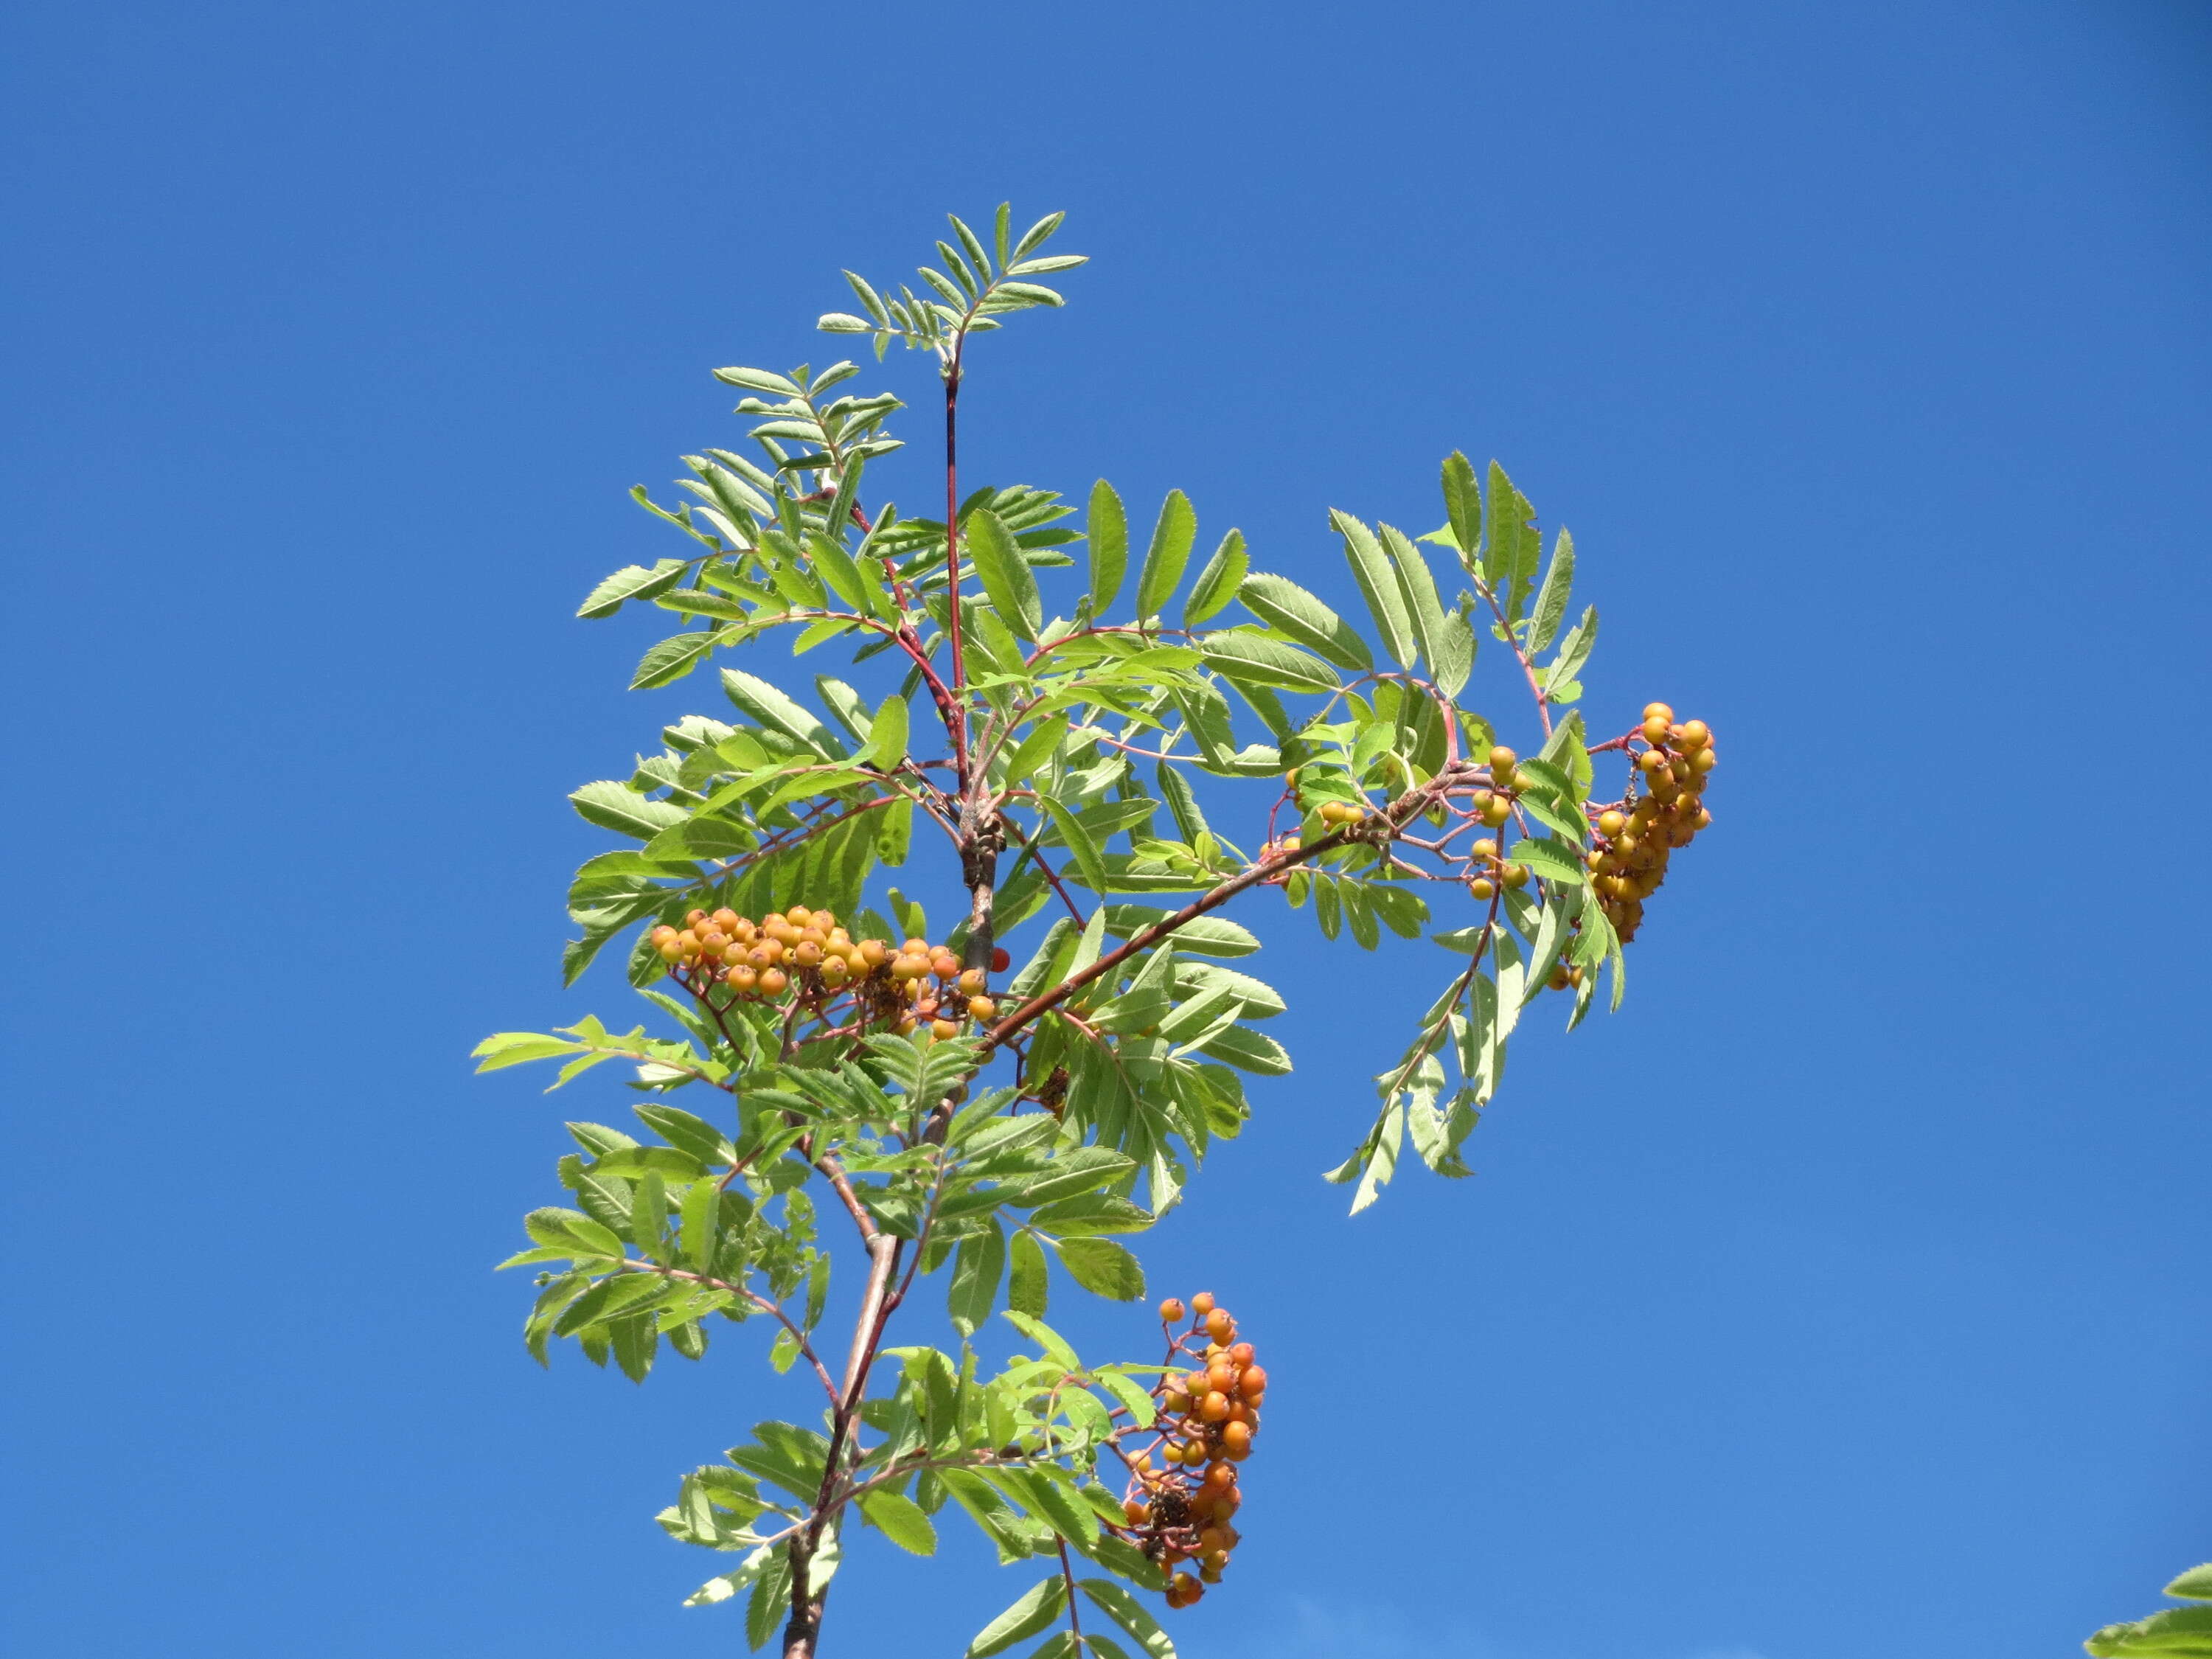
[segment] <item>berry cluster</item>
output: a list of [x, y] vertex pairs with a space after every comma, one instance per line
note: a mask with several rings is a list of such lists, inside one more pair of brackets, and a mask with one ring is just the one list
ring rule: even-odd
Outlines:
[[[965, 968], [949, 947], [912, 937], [896, 945], [873, 937], [854, 940], [830, 911], [795, 906], [756, 921], [726, 908], [690, 911], [682, 929], [665, 923], [653, 929], [650, 940], [679, 983], [702, 999], [719, 986], [739, 999], [774, 1000], [793, 994], [803, 1005], [818, 1010], [838, 997], [850, 995], [854, 1011], [864, 1022], [888, 1024], [904, 1035], [927, 1021], [938, 1037], [956, 1036], [963, 1019], [988, 1023], [998, 1013], [984, 968]], [[993, 951], [992, 971], [1004, 971], [1010, 960], [1004, 949]]]
[[1717, 758], [1708, 726], [1698, 720], [1676, 723], [1670, 706], [1657, 702], [1645, 706], [1643, 721], [1628, 743], [1644, 794], [1638, 799], [1633, 793], [1617, 807], [1601, 811], [1595, 822], [1596, 838], [1588, 862], [1606, 915], [1625, 943], [1633, 939], [1641, 922], [1644, 902], [1663, 883], [1672, 850], [1686, 846], [1713, 821], [1701, 795]]
[[[1206, 1585], [1218, 1583], [1239, 1538], [1231, 1519], [1242, 1502], [1237, 1466], [1250, 1455], [1268, 1378], [1249, 1342], [1237, 1340], [1235, 1321], [1203, 1291], [1185, 1302], [1170, 1298], [1159, 1310], [1170, 1335], [1170, 1365], [1181, 1355], [1198, 1363], [1187, 1373], [1170, 1369], [1158, 1387], [1160, 1438], [1154, 1447], [1165, 1468], [1155, 1468], [1148, 1457], [1134, 1464], [1124, 1509], [1130, 1533], [1146, 1553], [1166, 1569], [1195, 1560], [1198, 1571], [1175, 1571], [1166, 1595], [1170, 1608], [1188, 1607], [1201, 1598]], [[1179, 1334], [1173, 1329], [1188, 1316], [1190, 1328]]]

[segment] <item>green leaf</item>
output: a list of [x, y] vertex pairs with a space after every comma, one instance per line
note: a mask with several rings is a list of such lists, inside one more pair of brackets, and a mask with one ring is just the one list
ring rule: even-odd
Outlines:
[[687, 817], [685, 810], [676, 804], [641, 796], [621, 782], [604, 781], [590, 783], [571, 793], [569, 799], [578, 815], [594, 825], [645, 842]]
[[481, 1073], [539, 1060], [575, 1054], [585, 1046], [561, 1037], [535, 1033], [507, 1032], [497, 1033], [483, 1040], [470, 1054], [480, 1062], [475, 1070]]
[[1233, 681], [1306, 692], [1324, 692], [1334, 690], [1341, 683], [1335, 671], [1315, 654], [1255, 631], [1234, 630], [1202, 635], [1198, 645], [1206, 665]]
[[1538, 593], [1527, 648], [1532, 657], [1547, 650], [1557, 635], [1570, 598], [1575, 568], [1574, 547], [1570, 534], [1563, 526], [1555, 540], [1554, 550]]
[[2134, 1623], [2109, 1626], [2100, 1630], [2083, 1644], [2094, 1659], [2212, 1659], [2212, 1606], [2199, 1605], [2166, 1609]]
[[1090, 499], [1086, 537], [1089, 551], [1091, 614], [1095, 617], [1103, 616], [1118, 593], [1124, 578], [1127, 556], [1127, 515], [1118, 495], [1103, 478], [1094, 484]]
[[1344, 539], [1347, 560], [1386, 647], [1401, 666], [1410, 668], [1416, 659], [1416, 641], [1402, 588], [1391, 562], [1371, 531], [1363, 522], [1339, 510], [1331, 509], [1331, 520]]
[[720, 675], [725, 691], [732, 702], [765, 726], [782, 732], [819, 754], [834, 758], [842, 758], [847, 752], [820, 719], [775, 686], [759, 678], [736, 669], [725, 669]]
[[1538, 536], [1529, 523], [1527, 505], [1495, 459], [1490, 464], [1486, 508], [1483, 567], [1486, 581], [1510, 620], [1519, 620], [1521, 603], [1532, 580], [1539, 545]]
[[1438, 686], [1449, 696], [1455, 696], [1465, 686], [1474, 656], [1474, 639], [1470, 625], [1458, 613], [1444, 611], [1426, 559], [1402, 532], [1386, 524], [1379, 526], [1381, 538], [1396, 570], [1414, 632]]
[[866, 744], [859, 758], [881, 770], [890, 771], [906, 757], [909, 734], [909, 708], [904, 697], [896, 694], [886, 697], [870, 724]]
[[851, 610], [865, 617], [876, 614], [872, 592], [848, 550], [833, 536], [812, 532], [806, 538], [805, 545], [817, 574], [832, 592]]
[[1047, 1310], [1048, 1289], [1048, 1266], [1043, 1247], [1029, 1230], [1018, 1230], [1011, 1239], [1008, 1304], [1012, 1310], [1034, 1318], [1041, 1318]]
[[917, 1556], [933, 1556], [938, 1545], [934, 1527], [921, 1509], [909, 1498], [888, 1487], [878, 1487], [863, 1495], [858, 1502], [863, 1515], [901, 1549]]
[[1285, 578], [1271, 573], [1255, 572], [1247, 576], [1237, 595], [1238, 601], [1264, 622], [1344, 669], [1362, 672], [1372, 667], [1372, 657], [1365, 641], [1340, 615], [1309, 591]]
[[640, 660], [629, 687], [634, 690], [658, 689], [688, 675], [711, 654], [714, 647], [726, 636], [726, 629], [682, 633], [662, 641], [649, 648]]
[[1082, 1370], [1079, 1359], [1073, 1347], [1054, 1330], [1038, 1319], [1009, 1310], [1001, 1315], [1029, 1340], [1038, 1344], [1054, 1361], [1069, 1371]]
[[1182, 623], [1185, 628], [1194, 628], [1214, 616], [1238, 596], [1248, 568], [1248, 557], [1242, 532], [1231, 528], [1196, 580], [1183, 608]]
[[1139, 1644], [1151, 1659], [1176, 1659], [1176, 1649], [1169, 1637], [1142, 1604], [1122, 1586], [1107, 1580], [1088, 1578], [1079, 1581], [1079, 1588]]
[[968, 551], [994, 611], [1025, 642], [1034, 643], [1042, 625], [1042, 604], [1034, 574], [1012, 534], [991, 509], [979, 507], [968, 515], [964, 523]]
[[782, 1553], [777, 1547], [763, 1544], [752, 1552], [738, 1570], [709, 1580], [684, 1601], [684, 1605], [689, 1607], [712, 1605], [730, 1599], [749, 1586]]
[[1479, 479], [1475, 469], [1463, 453], [1455, 452], [1442, 465], [1443, 489], [1451, 532], [1460, 550], [1471, 561], [1480, 545], [1482, 524], [1482, 505]]
[[1140, 621], [1161, 614], [1183, 574], [1194, 539], [1196, 526], [1195, 514], [1183, 491], [1171, 489], [1163, 504], [1139, 578], [1136, 599], [1137, 614]]
[[2197, 1600], [2212, 1600], [2212, 1562], [2195, 1567], [2176, 1577], [2165, 1587], [2163, 1593], [2171, 1597]]
[[1232, 1025], [1205, 1045], [1199, 1052], [1243, 1070], [1262, 1075], [1285, 1075], [1293, 1069], [1286, 1049], [1271, 1038], [1241, 1025]]
[[1054, 1577], [1038, 1583], [978, 1632], [966, 1649], [966, 1659], [983, 1659], [1047, 1629], [1057, 1620], [1065, 1604], [1066, 1588], [1060, 1577]]
[[1079, 866], [1083, 882], [1103, 898], [1108, 895], [1110, 879], [1099, 848], [1079, 819], [1060, 800], [1049, 796], [1040, 796], [1037, 804], [1050, 818]]
[[1587, 880], [1588, 870], [1582, 856], [1567, 843], [1552, 837], [1524, 838], [1515, 843], [1507, 857], [1527, 866], [1534, 875], [1559, 883], [1578, 885]]
[[1048, 764], [1066, 740], [1071, 721], [1062, 714], [1041, 723], [1024, 736], [1006, 763], [1002, 782], [1009, 787], [1017, 786]]
[[948, 1308], [953, 1324], [963, 1339], [970, 1338], [989, 1316], [998, 1295], [1006, 1261], [1006, 1242], [1003, 1231], [994, 1218], [987, 1231], [963, 1239], [958, 1248], [948, 1293]]
[[1116, 1301], [1134, 1301], [1145, 1297], [1146, 1279], [1134, 1254], [1109, 1238], [1091, 1237], [1065, 1239], [1059, 1249], [1063, 1266], [1079, 1285], [1095, 1294]]
[[1195, 844], [1200, 836], [1208, 833], [1208, 826], [1188, 780], [1172, 763], [1164, 760], [1156, 765], [1156, 778], [1161, 795], [1176, 822], [1180, 835], [1184, 842]]
[[607, 577], [595, 586], [575, 614], [581, 618], [600, 618], [616, 614], [626, 600], [649, 599], [675, 586], [689, 566], [686, 561], [663, 558], [649, 569], [637, 565], [628, 566]]

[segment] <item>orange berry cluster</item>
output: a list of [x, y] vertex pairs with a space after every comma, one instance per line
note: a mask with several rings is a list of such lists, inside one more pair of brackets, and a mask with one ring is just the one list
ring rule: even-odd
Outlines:
[[[1176, 1609], [1200, 1601], [1206, 1585], [1218, 1583], [1240, 1537], [1231, 1521], [1242, 1501], [1237, 1468], [1250, 1454], [1268, 1379], [1249, 1342], [1237, 1340], [1235, 1321], [1205, 1291], [1189, 1300], [1169, 1299], [1159, 1308], [1164, 1325], [1170, 1331], [1170, 1359], [1181, 1353], [1198, 1362], [1188, 1373], [1169, 1372], [1158, 1388], [1161, 1434], [1157, 1451], [1166, 1468], [1154, 1468], [1149, 1458], [1135, 1465], [1124, 1509], [1129, 1528], [1148, 1556], [1167, 1569], [1194, 1560], [1198, 1571], [1176, 1571], [1170, 1580], [1166, 1602]], [[1172, 1330], [1188, 1316], [1191, 1327], [1179, 1335]]]
[[[949, 947], [912, 937], [896, 945], [873, 937], [854, 940], [830, 911], [795, 906], [756, 921], [726, 908], [690, 911], [682, 929], [665, 923], [653, 929], [650, 939], [678, 981], [702, 997], [718, 984], [741, 999], [775, 1000], [794, 991], [803, 1002], [817, 1005], [849, 992], [864, 1017], [878, 1018], [905, 1034], [926, 1021], [940, 1038], [957, 1036], [963, 1019], [986, 1023], [997, 1016], [986, 969], [964, 967]], [[1011, 960], [1004, 949], [993, 951], [992, 970], [1003, 971]]]
[[1595, 822], [1596, 839], [1588, 861], [1605, 914], [1625, 943], [1633, 939], [1642, 920], [1644, 902], [1664, 881], [1672, 850], [1686, 846], [1713, 821], [1701, 795], [1717, 760], [1710, 730], [1702, 720], [1676, 723], [1668, 704], [1649, 703], [1630, 747], [1644, 795], [1600, 813]]

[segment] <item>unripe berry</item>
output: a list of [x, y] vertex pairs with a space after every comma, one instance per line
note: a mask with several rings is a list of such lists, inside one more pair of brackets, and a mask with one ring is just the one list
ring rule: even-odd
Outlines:
[[1502, 877], [1504, 884], [1508, 889], [1517, 890], [1526, 886], [1529, 879], [1529, 873], [1526, 866], [1518, 863], [1511, 863], [1504, 867]]
[[1491, 838], [1480, 838], [1471, 844], [1470, 852], [1474, 857], [1486, 860], [1496, 859], [1499, 850], [1498, 842]]
[[793, 905], [784, 914], [784, 919], [795, 927], [804, 927], [811, 919], [811, 911], [803, 905]]
[[1700, 777], [1711, 772], [1717, 763], [1717, 752], [1710, 747], [1705, 747], [1698, 750], [1692, 756], [1690, 763], [1695, 774]]
[[1189, 1412], [1193, 1404], [1192, 1396], [1187, 1392], [1178, 1389], [1171, 1389], [1164, 1393], [1161, 1401], [1162, 1408], [1170, 1413], [1181, 1414]]
[[1186, 1606], [1192, 1605], [1202, 1598], [1204, 1589], [1201, 1583], [1187, 1572], [1177, 1572], [1170, 1583], [1171, 1605]]
[[1643, 712], [1646, 719], [1656, 717], [1671, 724], [1674, 718], [1674, 712], [1671, 706], [1662, 702], [1654, 702], [1646, 705]]
[[946, 1039], [957, 1036], [959, 1028], [956, 1021], [940, 1018], [933, 1022], [932, 1029], [934, 1035], [940, 1039]]
[[1510, 748], [1501, 744], [1492, 748], [1486, 759], [1494, 779], [1502, 782], [1510, 777], [1518, 759], [1516, 753]]
[[1200, 1558], [1201, 1562], [1200, 1577], [1202, 1581], [1208, 1583], [1220, 1583], [1223, 1569], [1228, 1562], [1228, 1552], [1217, 1550], [1203, 1553]]
[[995, 1017], [996, 1005], [994, 1000], [987, 996], [978, 995], [970, 998], [966, 1005], [970, 1017], [979, 1021], [988, 1021]]
[[1686, 752], [1692, 752], [1705, 746], [1710, 742], [1711, 733], [1706, 723], [1698, 719], [1681, 723], [1676, 746]]
[[1655, 714], [1646, 718], [1643, 722], [1640, 729], [1646, 741], [1654, 744], [1664, 744], [1669, 734], [1669, 722]]
[[1609, 809], [1601, 814], [1597, 821], [1596, 826], [1600, 832], [1609, 838], [1619, 836], [1626, 827], [1627, 820], [1625, 815], [1616, 810]]
[[883, 941], [874, 939], [866, 939], [860, 943], [859, 950], [866, 966], [871, 969], [880, 968], [891, 959], [890, 949]]
[[962, 970], [957, 980], [957, 988], [963, 994], [973, 996], [983, 993], [988, 987], [988, 975], [982, 969], [969, 968]]
[[1492, 897], [1497, 890], [1495, 884], [1487, 878], [1477, 878], [1469, 883], [1469, 890], [1472, 896], [1478, 901], [1486, 901]]
[[1131, 1526], [1141, 1525], [1150, 1517], [1151, 1505], [1146, 1500], [1132, 1497], [1123, 1501], [1123, 1510], [1127, 1520]]
[[1480, 815], [1482, 822], [1489, 827], [1496, 828], [1504, 823], [1510, 816], [1511, 804], [1502, 796], [1493, 796], [1487, 806], [1482, 808]]

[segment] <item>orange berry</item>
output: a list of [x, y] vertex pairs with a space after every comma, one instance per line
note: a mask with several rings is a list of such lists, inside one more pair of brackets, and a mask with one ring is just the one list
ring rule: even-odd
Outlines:
[[958, 1035], [959, 1027], [957, 1022], [949, 1019], [939, 1018], [933, 1022], [932, 1028], [933, 1034], [940, 1039], [951, 1038]]
[[1227, 1343], [1235, 1332], [1235, 1322], [1227, 1311], [1217, 1306], [1206, 1316], [1205, 1328], [1209, 1336], [1216, 1342]]
[[781, 969], [771, 967], [759, 972], [757, 987], [763, 994], [773, 996], [781, 994], [788, 986], [788, 977]]
[[1255, 1349], [1250, 1342], [1238, 1342], [1229, 1349], [1229, 1357], [1232, 1363], [1241, 1367], [1249, 1365], [1255, 1358]]
[[1206, 1489], [1217, 1495], [1234, 1486], [1237, 1483], [1237, 1472], [1232, 1466], [1224, 1462], [1216, 1462], [1207, 1468], [1203, 1483]]
[[858, 950], [866, 967], [870, 969], [880, 968], [890, 960], [891, 953], [884, 942], [875, 939], [867, 939], [860, 941]]
[[1230, 1416], [1231, 1405], [1226, 1395], [1220, 1390], [1209, 1390], [1200, 1402], [1199, 1414], [1207, 1423], [1222, 1423]]
[[1640, 730], [1646, 741], [1656, 745], [1664, 744], [1669, 736], [1670, 722], [1655, 714], [1646, 718], [1643, 722]]
[[1249, 1455], [1252, 1446], [1252, 1425], [1241, 1422], [1231, 1422], [1224, 1425], [1222, 1435], [1222, 1451], [1224, 1455], [1233, 1460], [1241, 1461]]
[[1710, 730], [1705, 722], [1698, 720], [1692, 720], [1682, 723], [1679, 731], [1679, 738], [1675, 746], [1686, 752], [1692, 752], [1708, 744], [1711, 738]]
[[1226, 1394], [1233, 1390], [1237, 1383], [1238, 1370], [1225, 1354], [1212, 1362], [1207, 1368], [1206, 1380], [1209, 1389]]
[[1267, 1382], [1267, 1374], [1264, 1368], [1257, 1364], [1248, 1364], [1243, 1370], [1241, 1380], [1242, 1390], [1249, 1400], [1264, 1390]]
[[969, 1000], [967, 1006], [969, 1016], [979, 1021], [988, 1021], [995, 1017], [996, 1005], [994, 1000], [988, 996], [976, 995]]
[[1600, 832], [1609, 838], [1620, 836], [1627, 825], [1626, 817], [1618, 811], [1610, 809], [1600, 814], [1596, 825]]
[[1159, 1305], [1159, 1316], [1163, 1322], [1170, 1324], [1179, 1322], [1186, 1316], [1187, 1310], [1183, 1302], [1179, 1298], [1169, 1298]]
[[1216, 1299], [1211, 1292], [1202, 1291], [1191, 1297], [1190, 1306], [1192, 1313], [1201, 1319], [1214, 1311], [1216, 1305]]
[[1149, 1518], [1151, 1512], [1151, 1504], [1146, 1500], [1133, 1497], [1124, 1500], [1123, 1510], [1127, 1520], [1131, 1526], [1140, 1525]]

